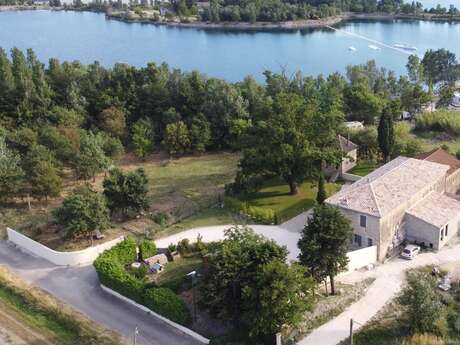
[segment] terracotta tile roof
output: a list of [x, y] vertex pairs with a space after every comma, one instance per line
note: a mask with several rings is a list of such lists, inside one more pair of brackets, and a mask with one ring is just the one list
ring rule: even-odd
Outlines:
[[330, 204], [379, 217], [383, 217], [404, 202], [408, 200], [424, 189], [430, 186], [436, 181], [445, 176], [449, 166], [444, 165], [427, 161], [404, 157], [398, 157], [383, 166], [327, 199], [326, 202]]
[[455, 171], [460, 168], [460, 161], [454, 156], [450, 154], [444, 150], [440, 148], [428, 152], [420, 154], [415, 158], [441, 164], [448, 165], [450, 168], [447, 173], [449, 175]]
[[460, 202], [443, 194], [436, 192], [432, 192], [425, 198], [407, 211], [406, 213], [424, 221], [438, 228], [440, 228], [446, 224], [451, 220], [453, 215], [458, 215], [460, 212]]
[[338, 141], [340, 148], [344, 153], [348, 153], [358, 148], [359, 147], [348, 139], [340, 135], [338, 135]]

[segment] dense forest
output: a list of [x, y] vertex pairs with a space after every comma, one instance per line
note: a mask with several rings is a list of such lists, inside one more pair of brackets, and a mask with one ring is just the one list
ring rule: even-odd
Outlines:
[[413, 113], [420, 110], [423, 104], [432, 99], [432, 90], [424, 85], [441, 85], [439, 102], [446, 102], [452, 91], [450, 85], [460, 76], [460, 70], [455, 55], [445, 50], [427, 52], [423, 60], [411, 55], [408, 64], [408, 76], [397, 77], [394, 73], [379, 68], [371, 61], [364, 65], [348, 67], [346, 77], [336, 73], [329, 76], [310, 77], [298, 73], [291, 78], [282, 73], [265, 72], [265, 84], [260, 84], [250, 77], [233, 84], [220, 79], [210, 78], [198, 72], [186, 72], [151, 63], [141, 69], [121, 63], [107, 69], [96, 62], [87, 66], [77, 62], [63, 62], [53, 59], [45, 66], [30, 49], [26, 54], [13, 48], [10, 55], [0, 49], [0, 194], [3, 199], [28, 195], [41, 199], [57, 196], [61, 192], [63, 169], [71, 170], [76, 179], [90, 179], [99, 173], [107, 170], [129, 150], [142, 160], [154, 150], [166, 150], [172, 157], [191, 152], [197, 154], [210, 150], [241, 150], [256, 139], [250, 137], [251, 132], [262, 141], [261, 135], [274, 135], [264, 129], [266, 123], [283, 128], [284, 115], [295, 110], [309, 118], [308, 140], [319, 148], [329, 145], [317, 135], [330, 123], [329, 128], [336, 132], [345, 118], [373, 124], [383, 109], [390, 107], [394, 117], [398, 118], [403, 110]]

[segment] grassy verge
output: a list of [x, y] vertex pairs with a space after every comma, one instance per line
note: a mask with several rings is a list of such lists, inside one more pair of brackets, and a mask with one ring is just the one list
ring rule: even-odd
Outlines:
[[376, 169], [378, 167], [374, 164], [376, 163], [368, 162], [362, 162], [351, 169], [348, 173], [360, 176], [365, 176], [367, 175]]
[[0, 304], [11, 310], [26, 325], [55, 342], [62, 345], [91, 345], [95, 344], [102, 345], [119, 345], [123, 343], [120, 338], [112, 332], [108, 331], [97, 325], [58, 301], [50, 295], [42, 291], [30, 286], [19, 279], [5, 268], [0, 265]]
[[160, 287], [166, 287], [171, 289], [177, 293], [182, 289], [184, 285], [189, 286], [190, 278], [185, 275], [193, 271], [199, 270], [203, 267], [203, 262], [202, 258], [198, 255], [193, 255], [195, 256], [183, 257], [173, 262], [168, 263], [165, 267], [164, 271], [157, 275], [155, 279], [156, 284]]
[[[289, 194], [289, 188], [287, 184], [277, 179], [272, 179], [265, 184], [259, 191], [250, 195], [247, 199], [249, 205], [273, 210], [277, 213], [278, 219], [281, 222], [288, 220], [292, 218], [314, 206], [317, 192], [317, 186], [316, 182], [305, 182], [300, 185], [298, 195], [293, 195]], [[329, 196], [339, 191], [341, 187], [340, 184], [328, 183], [325, 187]]]

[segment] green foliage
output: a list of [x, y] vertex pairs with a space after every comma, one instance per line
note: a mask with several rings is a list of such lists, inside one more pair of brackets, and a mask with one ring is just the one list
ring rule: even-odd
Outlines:
[[378, 141], [380, 150], [382, 153], [385, 162], [388, 162], [389, 158], [392, 153], [394, 148], [395, 138], [393, 120], [393, 118], [388, 108], [386, 108], [381, 115], [378, 127]]
[[445, 308], [441, 302], [441, 298], [437, 290], [437, 280], [429, 274], [421, 272], [414, 271], [409, 273], [407, 278], [408, 284], [403, 290], [398, 302], [407, 307], [408, 320], [411, 331], [415, 333], [431, 333], [443, 336], [445, 332], [443, 324], [446, 322], [445, 317]]
[[64, 226], [66, 232], [66, 236], [72, 238], [82, 235], [91, 235], [94, 231], [98, 230], [102, 232], [109, 227], [109, 211], [104, 197], [87, 186], [75, 190], [72, 194], [65, 198], [62, 205], [53, 211], [53, 215], [56, 222]]
[[152, 220], [156, 223], [161, 226], [165, 226], [167, 223], [169, 217], [168, 214], [165, 213], [160, 211], [161, 212], [157, 212], [152, 216]]
[[435, 335], [429, 334], [416, 334], [411, 337], [403, 341], [400, 345], [443, 345], [445, 344], [443, 340]]
[[446, 49], [440, 49], [435, 51], [430, 49], [424, 55], [422, 62], [425, 78], [427, 83], [433, 85], [439, 82], [448, 82], [450, 83], [456, 81], [460, 76], [460, 70], [458, 67], [458, 63], [455, 54], [451, 53]]
[[[203, 280], [202, 295], [207, 297], [201, 301], [214, 313], [224, 318], [233, 320], [248, 330], [252, 330], [254, 336], [271, 336], [281, 329], [283, 323], [295, 323], [310, 304], [309, 289], [311, 282], [305, 279], [302, 269], [295, 267], [290, 267], [286, 264], [287, 250], [274, 242], [256, 234], [249, 228], [234, 227], [225, 231], [225, 238], [220, 245], [213, 248], [207, 248], [210, 252], [208, 269]], [[279, 303], [279, 309], [272, 306], [274, 299]], [[289, 303], [289, 298], [296, 301], [295, 305]], [[272, 305], [271, 314], [269, 305]]]
[[178, 122], [167, 124], [165, 131], [165, 136], [163, 140], [163, 144], [165, 148], [171, 156], [177, 155], [181, 155], [189, 151], [191, 144], [188, 128], [184, 122], [178, 120]]
[[107, 169], [111, 162], [104, 151], [104, 140], [103, 136], [90, 132], [84, 132], [81, 134], [80, 147], [80, 152], [77, 159], [77, 170], [80, 177], [84, 179], [94, 178], [99, 173]]
[[153, 311], [177, 323], [184, 325], [188, 325], [191, 321], [191, 317], [190, 313], [185, 304], [173, 291], [167, 288], [152, 288], [145, 291], [143, 298], [145, 306], [146, 306]]
[[126, 125], [126, 115], [123, 109], [118, 108], [114, 106], [105, 109], [100, 113], [99, 120], [99, 124], [102, 130], [116, 137], [120, 138], [124, 137], [125, 133]]
[[324, 204], [324, 202], [327, 198], [327, 194], [325, 186], [325, 179], [323, 174], [321, 173], [320, 173], [318, 181], [318, 188], [316, 200], [319, 205]]
[[0, 135], [0, 200], [5, 200], [13, 197], [17, 195], [21, 188], [22, 184], [24, 180], [24, 172], [21, 166], [20, 156], [9, 149], [6, 145], [4, 138]]
[[132, 130], [132, 137], [131, 139], [134, 152], [139, 158], [143, 159], [153, 150], [154, 138], [154, 130], [151, 121], [144, 119], [140, 119], [133, 125]]
[[147, 208], [148, 204], [147, 194], [148, 192], [148, 180], [143, 169], [139, 169], [133, 172], [125, 173], [118, 169], [112, 169], [108, 177], [104, 179], [103, 184], [104, 190], [104, 194], [107, 199], [108, 205], [111, 211], [114, 212], [120, 210], [123, 214], [127, 214], [130, 211], [139, 212]]
[[349, 242], [353, 232], [350, 222], [336, 207], [325, 204], [314, 207], [313, 217], [309, 218], [302, 232], [302, 237], [298, 242], [298, 246], [300, 250], [299, 259], [300, 263], [305, 266], [312, 277], [318, 282], [320, 282], [329, 277], [331, 282], [331, 290], [333, 295], [335, 293], [334, 282], [334, 277], [339, 273], [346, 269], [348, 262], [347, 254], [349, 246]]
[[157, 254], [157, 248], [154, 241], [148, 240], [144, 240], [140, 243], [139, 247], [139, 251], [140, 259], [144, 260], [153, 256]]
[[437, 110], [439, 111], [423, 113], [416, 117], [415, 126], [415, 130], [426, 131], [432, 130], [435, 131], [444, 131], [452, 134], [457, 136], [460, 135], [460, 118], [457, 112], [444, 110]]
[[[155, 312], [183, 325], [187, 325], [190, 321], [190, 314], [184, 302], [169, 289], [161, 288], [148, 288], [143, 279], [147, 273], [147, 266], [141, 266], [141, 269], [135, 271], [134, 276], [128, 273], [124, 267], [136, 261], [136, 242], [132, 239], [126, 239], [117, 245], [101, 254], [94, 263], [95, 268], [102, 284], [137, 302], [146, 306]], [[143, 241], [140, 246], [141, 255], [154, 255], [156, 248], [154, 242], [148, 241]]]
[[242, 214], [258, 223], [263, 224], [277, 224], [277, 218], [276, 214], [274, 210], [269, 208], [264, 208], [250, 205], [246, 202], [238, 201], [240, 200], [230, 197], [226, 196], [224, 199], [224, 203], [226, 207], [236, 213]]

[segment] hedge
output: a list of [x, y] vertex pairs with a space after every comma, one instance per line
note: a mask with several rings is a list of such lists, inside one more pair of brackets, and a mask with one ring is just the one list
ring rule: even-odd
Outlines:
[[269, 225], [278, 223], [278, 218], [276, 213], [273, 209], [254, 206], [231, 197], [226, 196], [224, 199], [225, 206], [229, 209], [235, 212], [243, 214], [247, 217], [254, 220], [259, 223]]
[[173, 321], [180, 324], [185, 325], [189, 324], [191, 321], [191, 316], [189, 311], [183, 300], [182, 300], [171, 290], [167, 288], [152, 288], [146, 290], [144, 294], [144, 305], [153, 311], [159, 314], [164, 316]]
[[153, 256], [157, 254], [157, 248], [154, 242], [149, 240], [144, 240], [140, 243], [139, 248], [140, 259], [144, 260]]
[[[127, 239], [110, 249], [105, 251], [95, 260], [94, 265], [100, 281], [104, 285], [126, 297], [148, 307], [153, 311], [183, 325], [188, 325], [191, 321], [190, 313], [184, 302], [171, 290], [166, 288], [153, 288], [143, 280], [137, 278], [126, 271], [125, 267], [129, 264], [136, 261], [136, 242], [131, 239]], [[152, 253], [153, 248], [156, 255], [156, 247], [154, 243], [149, 241], [144, 241], [144, 253]]]

